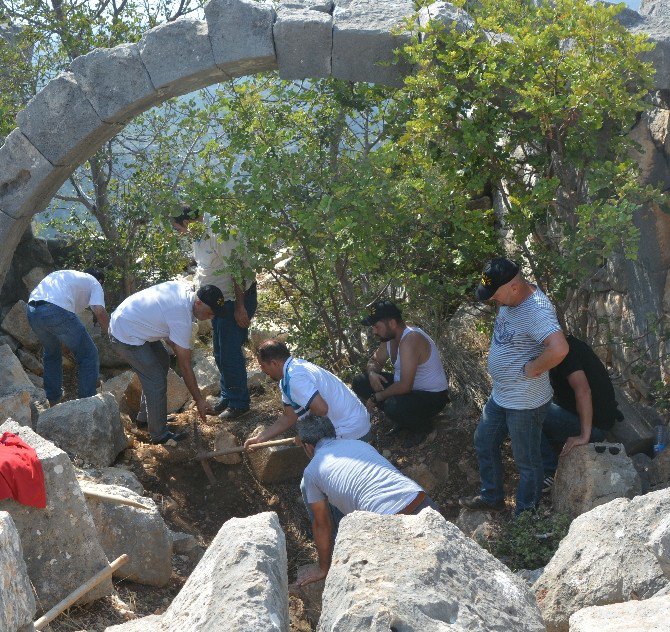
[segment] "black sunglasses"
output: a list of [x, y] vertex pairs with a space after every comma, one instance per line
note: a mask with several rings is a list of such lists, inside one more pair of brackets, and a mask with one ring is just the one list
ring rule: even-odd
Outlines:
[[601, 454], [608, 450], [610, 454], [615, 455], [619, 454], [621, 450], [619, 446], [609, 446], [600, 444], [602, 445], [594, 445], [594, 448], [597, 453]]

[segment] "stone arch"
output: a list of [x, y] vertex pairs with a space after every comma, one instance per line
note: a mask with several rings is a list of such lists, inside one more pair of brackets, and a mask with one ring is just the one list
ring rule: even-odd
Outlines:
[[393, 64], [394, 52], [406, 36], [394, 35], [393, 30], [415, 11], [412, 0], [381, 2], [374, 0], [289, 0], [275, 9], [268, 0], [212, 0], [204, 7], [205, 20], [187, 17], [150, 29], [137, 44], [123, 44], [111, 49], [97, 49], [74, 60], [67, 70], [46, 84], [17, 116], [18, 127], [10, 133], [0, 151], [0, 287], [20, 238], [34, 215], [43, 210], [72, 172], [137, 115], [173, 97], [237, 77], [277, 69], [283, 79], [322, 78], [331, 76], [347, 80], [398, 85], [409, 68], [402, 64]]

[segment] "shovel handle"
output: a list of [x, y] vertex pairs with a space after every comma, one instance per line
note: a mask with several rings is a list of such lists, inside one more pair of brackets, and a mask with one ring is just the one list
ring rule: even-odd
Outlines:
[[[202, 460], [214, 457], [244, 452], [246, 451], [245, 446], [239, 446], [233, 448], [203, 453], [197, 455], [197, 459]], [[276, 446], [295, 444], [294, 438], [286, 438], [288, 439], [275, 440], [254, 444], [254, 450]]]

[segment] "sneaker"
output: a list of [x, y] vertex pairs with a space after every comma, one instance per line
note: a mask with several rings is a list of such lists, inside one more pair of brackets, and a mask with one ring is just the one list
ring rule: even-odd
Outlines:
[[171, 439], [176, 442], [181, 441], [185, 439], [189, 436], [188, 432], [183, 431], [174, 433], [176, 432], [167, 431], [162, 437], [156, 440], [152, 440], [151, 443], [155, 445], [160, 444], [164, 444]]
[[219, 415], [219, 418], [223, 420], [230, 420], [239, 418], [245, 415], [250, 411], [250, 407], [243, 408], [239, 408], [229, 407]]
[[548, 476], [544, 478], [543, 483], [542, 493], [545, 494], [550, 492], [554, 483], [554, 476]]
[[466, 509], [474, 511], [504, 511], [506, 508], [504, 501], [492, 504], [484, 500], [480, 495], [469, 497], [461, 497], [459, 500], [459, 505]]
[[228, 401], [226, 400], [219, 400], [216, 404], [212, 406], [212, 408], [216, 414], [219, 414], [225, 411], [228, 407]]

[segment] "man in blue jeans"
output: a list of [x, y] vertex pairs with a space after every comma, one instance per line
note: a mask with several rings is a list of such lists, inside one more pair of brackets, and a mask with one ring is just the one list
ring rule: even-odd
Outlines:
[[495, 321], [488, 359], [488, 369], [493, 382], [493, 391], [483, 410], [481, 420], [475, 433], [475, 445], [480, 470], [481, 486], [480, 495], [460, 499], [461, 506], [473, 510], [496, 511], [505, 509], [501, 447], [506, 437], [510, 436], [515, 464], [519, 473], [519, 484], [517, 488], [515, 514], [534, 509], [540, 501], [543, 481], [541, 450], [542, 425], [552, 393], [548, 370], [560, 363], [568, 351], [568, 346], [550, 302], [540, 289], [523, 278], [518, 264], [499, 256], [486, 265], [476, 296], [479, 301], [492, 300], [500, 306]]
[[242, 348], [248, 337], [249, 326], [257, 308], [257, 297], [256, 282], [243, 253], [243, 239], [232, 230], [226, 238], [216, 235], [212, 225], [213, 219], [208, 213], [203, 213], [186, 205], [182, 205], [178, 216], [172, 218], [172, 226], [182, 234], [191, 233], [193, 237], [193, 253], [197, 266], [195, 281], [197, 286], [212, 285], [219, 288], [223, 294], [225, 303], [222, 315], [216, 315], [212, 320], [213, 353], [220, 373], [221, 398], [212, 408], [224, 419], [235, 419], [247, 413], [250, 408], [250, 397], [247, 384], [246, 363]]
[[50, 406], [56, 405], [63, 395], [62, 346], [67, 347], [74, 355], [78, 370], [78, 398], [94, 396], [98, 385], [99, 365], [98, 351], [91, 337], [77, 314], [89, 306], [106, 334], [108, 328], [109, 318], [105, 309], [104, 292], [101, 284], [104, 280], [103, 272], [89, 267], [83, 272], [72, 270], [58, 270], [47, 275], [30, 294], [26, 310], [28, 322], [43, 346], [44, 387]]
[[571, 335], [567, 335], [569, 352], [560, 364], [550, 370], [549, 374], [554, 393], [543, 425], [542, 442], [542, 452], [544, 471], [544, 492], [550, 490], [558, 463], [558, 458], [567, 455], [573, 448], [587, 443], [605, 441], [604, 431], [611, 429], [615, 422], [623, 418], [616, 401], [613, 385], [605, 367], [588, 344]]

